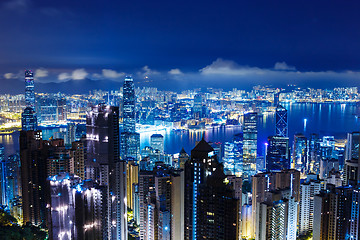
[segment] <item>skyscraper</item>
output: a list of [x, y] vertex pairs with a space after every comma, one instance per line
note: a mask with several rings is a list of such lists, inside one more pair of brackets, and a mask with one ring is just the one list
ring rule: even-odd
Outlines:
[[34, 83], [33, 72], [30, 70], [26, 70], [25, 73], [25, 97], [26, 107], [35, 108], [35, 100]]
[[266, 159], [266, 167], [267, 171], [278, 170], [289, 169], [290, 167], [290, 153], [289, 142], [289, 138], [285, 137], [277, 136], [272, 136], [268, 138], [268, 145]]
[[121, 144], [120, 142], [121, 152], [120, 150], [121, 156], [120, 154], [121, 159], [125, 159], [129, 157], [135, 158], [136, 160], [140, 160], [140, 134], [135, 132], [136, 121], [135, 114], [135, 92], [133, 80], [131, 77], [126, 77], [123, 86], [123, 110], [122, 114], [123, 120], [123, 127], [120, 138]]
[[293, 145], [292, 160], [292, 164], [291, 168], [294, 168], [303, 173], [305, 173], [308, 168], [307, 153], [307, 138], [302, 134], [295, 134], [294, 137]]
[[123, 86], [123, 132], [128, 132], [132, 133], [135, 132], [135, 93], [133, 79], [130, 77], [125, 77], [125, 80]]
[[284, 137], [288, 137], [288, 120], [287, 111], [284, 107], [279, 104], [276, 108], [276, 117], [275, 122], [276, 126], [275, 127], [275, 135], [277, 136]]
[[100, 181], [100, 185], [104, 184], [108, 184], [107, 178], [104, 178], [114, 166], [115, 162], [119, 160], [119, 107], [107, 106], [103, 104], [99, 104], [98, 106], [93, 107], [91, 111], [87, 113], [86, 121], [87, 141], [87, 157], [85, 165], [86, 169], [86, 178]]
[[250, 180], [252, 176], [256, 173], [256, 169], [257, 147], [257, 113], [255, 112], [252, 112], [244, 114], [243, 137], [243, 179], [248, 180]]
[[216, 156], [213, 155], [213, 149], [203, 138], [191, 152], [191, 160], [187, 161], [185, 165], [185, 239], [191, 239], [193, 240], [201, 238], [214, 239], [236, 239], [238, 236], [238, 220], [239, 200], [235, 196], [235, 190], [230, 182], [224, 174], [222, 165], [218, 163]]
[[25, 70], [25, 99], [26, 107], [23, 112], [22, 115], [21, 119], [22, 125], [22, 130], [27, 131], [35, 131], [37, 128], [37, 118], [35, 110], [35, 102], [34, 83], [33, 72], [29, 70]]
[[50, 194], [49, 183], [47, 180], [47, 160], [49, 151], [48, 150], [49, 145], [44, 143], [42, 139], [42, 131], [20, 131], [20, 149], [21, 171], [22, 193], [23, 223], [25, 224], [29, 222], [35, 225], [45, 224], [45, 226], [50, 227], [50, 222], [49, 213], [50, 209], [46, 207], [50, 202]]
[[97, 106], [93, 107], [91, 111], [87, 113], [86, 125], [87, 129], [87, 157], [85, 167], [86, 179], [93, 179], [102, 187], [106, 189], [106, 192], [103, 204], [107, 207], [103, 225], [104, 231], [107, 235], [103, 235], [102, 239], [127, 239], [127, 202], [126, 197], [127, 193], [126, 180], [126, 162], [120, 161], [119, 146], [119, 107], [107, 106], [102, 103]]
[[359, 154], [360, 138], [360, 133], [358, 132], [354, 132], [352, 133], [348, 133], [347, 138], [347, 140], [345, 148], [345, 161], [344, 174], [344, 178], [345, 184], [349, 184], [356, 185], [360, 183], [360, 158]]
[[150, 145], [154, 150], [158, 150], [161, 152], [159, 153], [164, 153], [164, 137], [160, 134], [153, 134], [152, 136], [151, 134], [150, 141]]

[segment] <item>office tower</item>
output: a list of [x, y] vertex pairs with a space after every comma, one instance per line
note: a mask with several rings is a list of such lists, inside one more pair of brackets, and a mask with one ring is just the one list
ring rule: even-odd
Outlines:
[[203, 95], [201, 94], [196, 94], [194, 97], [194, 104], [192, 110], [193, 118], [196, 119], [200, 120], [203, 116]]
[[273, 106], [277, 107], [279, 105], [280, 101], [280, 92], [276, 93], [275, 92], [273, 99]]
[[299, 223], [299, 235], [305, 235], [308, 233], [313, 231], [314, 215], [314, 199], [315, 195], [319, 194], [321, 190], [324, 190], [325, 186], [325, 182], [320, 180], [310, 180], [303, 183], [300, 186], [300, 200]]
[[225, 142], [224, 147], [224, 154], [223, 161], [225, 174], [230, 175], [235, 174], [235, 158], [234, 147], [234, 143], [230, 142]]
[[308, 170], [307, 151], [307, 141], [306, 137], [302, 134], [295, 134], [294, 137], [293, 147], [292, 160], [292, 164], [291, 168], [295, 168], [295, 169], [304, 173]]
[[180, 171], [171, 175], [171, 239], [176, 240], [184, 240], [184, 227], [185, 219], [184, 213], [185, 213], [184, 184], [184, 175], [185, 177], [184, 171]]
[[75, 142], [76, 126], [74, 123], [68, 123], [67, 126], [66, 132], [65, 143], [68, 147], [69, 146], [74, 142]]
[[152, 136], [151, 134], [150, 141], [150, 145], [154, 150], [158, 150], [161, 152], [159, 153], [164, 153], [164, 137], [160, 134], [153, 134]]
[[26, 107], [23, 112], [22, 115], [21, 122], [22, 120], [22, 130], [27, 131], [33, 130], [32, 131], [36, 130], [37, 126], [37, 117], [35, 111], [35, 100], [34, 83], [33, 72], [30, 70], [26, 70], [25, 73], [25, 99]]
[[33, 108], [29, 107], [25, 108], [21, 116], [21, 120], [22, 128], [23, 131], [33, 131], [37, 129], [37, 119], [36, 114]]
[[120, 155], [121, 159], [132, 158], [139, 160], [140, 156], [140, 134], [135, 132], [130, 133], [128, 132], [121, 132], [120, 139], [121, 140], [120, 147]]
[[223, 167], [218, 162], [213, 154], [213, 149], [203, 138], [191, 152], [191, 160], [185, 163], [185, 239], [199, 239], [199, 237], [213, 239], [234, 239], [238, 237], [238, 214], [239, 200], [235, 198], [235, 192], [231, 184], [227, 181], [223, 171]]
[[309, 152], [308, 156], [308, 160], [310, 165], [310, 169], [309, 169], [311, 173], [319, 174], [320, 172], [320, 161], [321, 157], [320, 148], [320, 139], [318, 135], [319, 134], [312, 134], [310, 135], [309, 144], [309, 148], [308, 152]]
[[256, 240], [278, 239], [289, 240], [296, 240], [297, 220], [298, 204], [293, 196], [291, 196], [291, 189], [282, 190], [270, 191], [266, 193], [266, 200], [263, 202], [257, 203], [256, 222]]
[[179, 167], [180, 169], [184, 169], [186, 161], [188, 161], [190, 159], [189, 156], [184, 149], [183, 147], [181, 151], [180, 150], [179, 159]]
[[136, 225], [140, 226], [140, 197], [139, 188], [139, 184], [135, 184], [134, 186], [133, 184], [133, 205], [132, 205], [134, 221], [136, 224]]
[[342, 180], [340, 171], [336, 171], [335, 169], [332, 169], [328, 174], [327, 178], [325, 180], [326, 185], [329, 184], [331, 184], [335, 186], [335, 187], [339, 187], [343, 185], [343, 181]]
[[39, 225], [43, 224], [48, 227], [50, 227], [49, 220], [49, 208], [45, 207], [50, 204], [49, 187], [49, 183], [47, 180], [47, 168], [48, 148], [48, 144], [45, 144], [42, 139], [42, 131], [20, 131], [20, 149], [21, 171], [22, 193], [23, 223], [25, 224], [29, 222], [34, 225]]
[[128, 158], [127, 161], [127, 207], [133, 210], [134, 201], [133, 196], [134, 198], [134, 185], [137, 185], [138, 183], [139, 169], [139, 165], [135, 162], [138, 162], [134, 159]]
[[234, 147], [234, 153], [235, 171], [235, 175], [239, 177], [241, 174], [243, 170], [243, 164], [242, 166], [243, 160], [243, 143], [244, 145], [243, 138], [243, 133], [237, 133], [239, 134], [235, 134], [233, 139]]
[[289, 169], [290, 167], [290, 157], [289, 138], [287, 137], [275, 136], [271, 136], [268, 138], [268, 142], [266, 158], [266, 167], [267, 171], [278, 170]]
[[338, 160], [333, 158], [329, 159], [330, 158], [324, 158], [326, 159], [321, 159], [320, 164], [320, 173], [319, 175], [320, 179], [326, 179], [328, 176], [330, 171], [335, 170], [335, 171], [339, 171], [340, 170], [339, 166], [339, 162]]
[[70, 150], [70, 173], [71, 173], [79, 177], [83, 180], [85, 180], [85, 151], [84, 142], [80, 141], [76, 141], [72, 142], [72, 147]]
[[255, 112], [250, 112], [252, 113], [248, 113], [244, 114], [243, 138], [243, 176], [242, 176], [244, 180], [250, 180], [252, 175], [253, 176], [256, 172], [256, 168], [257, 146], [257, 113]]
[[344, 181], [346, 185], [351, 184], [351, 185], [355, 185], [359, 184], [360, 180], [360, 168], [359, 170], [360, 162], [359, 151], [360, 137], [360, 133], [358, 132], [354, 132], [352, 133], [348, 133], [347, 136], [347, 140], [345, 148], [345, 158], [344, 177]]
[[135, 93], [133, 79], [130, 77], [125, 77], [125, 80], [123, 86], [123, 132], [127, 132], [131, 133], [135, 132]]
[[135, 158], [136, 160], [140, 160], [140, 134], [135, 132], [135, 121], [136, 123], [135, 114], [135, 93], [133, 79], [130, 77], [126, 77], [123, 87], [123, 109], [122, 113], [123, 121], [123, 127], [120, 138], [121, 143], [120, 144], [120, 150], [121, 156], [120, 154], [121, 159], [125, 159], [129, 157]]
[[279, 105], [278, 104], [276, 108], [275, 127], [275, 135], [281, 137], [288, 137], [288, 120], [287, 111], [283, 106]]
[[317, 239], [321, 240], [328, 239], [359, 239], [359, 204], [358, 204], [360, 193], [358, 188], [349, 186], [344, 186], [336, 188], [334, 186], [328, 185], [326, 191], [322, 191], [314, 197], [314, 214], [313, 239]]
[[105, 175], [108, 175], [109, 169], [114, 169], [115, 162], [119, 160], [119, 107], [107, 106], [103, 104], [99, 104], [98, 106], [93, 107], [91, 111], [87, 113], [86, 121], [87, 139], [87, 157], [85, 165], [86, 169], [86, 179], [93, 179], [100, 182], [101, 185], [108, 184]]
[[29, 108], [35, 109], [35, 96], [34, 85], [34, 81], [33, 72], [30, 70], [26, 70], [25, 73], [25, 99], [26, 107], [31, 107]]

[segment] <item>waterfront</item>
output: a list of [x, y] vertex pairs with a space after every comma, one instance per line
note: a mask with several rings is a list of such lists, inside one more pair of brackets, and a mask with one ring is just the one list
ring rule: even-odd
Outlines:
[[[303, 133], [307, 136], [312, 133], [317, 133], [321, 136], [328, 135], [333, 135], [337, 139], [342, 139], [346, 138], [346, 132], [360, 131], [360, 119], [357, 118], [357, 107], [353, 104], [325, 103], [285, 103], [284, 107], [288, 110], [289, 130], [290, 143], [292, 143], [293, 135], [297, 133]], [[234, 126], [230, 127], [224, 127], [210, 128], [200, 131], [180, 131], [166, 130], [141, 133], [141, 149], [146, 146], [150, 145], [150, 136], [155, 133], [159, 133], [163, 135], [165, 140], [164, 146], [166, 153], [178, 153], [182, 147], [189, 153], [195, 145], [196, 141], [200, 141], [204, 132], [206, 141], [223, 143], [232, 139], [234, 134], [241, 132], [241, 126]], [[275, 115], [271, 112], [266, 112], [259, 118], [258, 127], [258, 154], [263, 156], [264, 150], [264, 145], [268, 136], [274, 134]], [[0, 143], [5, 146], [5, 155], [7, 156], [14, 153], [19, 150], [19, 132], [15, 132], [7, 135], [0, 135]], [[50, 128], [48, 129], [43, 129], [43, 138], [47, 139], [60, 130], [57, 128]]]

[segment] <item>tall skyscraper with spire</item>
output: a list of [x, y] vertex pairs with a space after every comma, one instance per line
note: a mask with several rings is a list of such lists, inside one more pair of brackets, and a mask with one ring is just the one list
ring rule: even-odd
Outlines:
[[34, 85], [34, 81], [33, 72], [30, 70], [26, 70], [25, 73], [25, 99], [26, 107], [23, 112], [22, 115], [22, 130], [27, 131], [33, 131], [37, 129], [37, 118], [35, 110], [35, 98]]
[[133, 80], [131, 77], [126, 77], [124, 82], [123, 89], [123, 115], [122, 113], [123, 121], [123, 130], [120, 137], [121, 141], [120, 146], [120, 155], [123, 160], [130, 157], [139, 160], [140, 152], [140, 134], [135, 132], [135, 121], [136, 123], [135, 114], [135, 92]]
[[33, 72], [30, 70], [26, 70], [25, 73], [25, 97], [26, 107], [36, 108], [35, 107], [35, 98], [34, 85], [34, 81]]
[[276, 108], [276, 121], [275, 132], [276, 136], [283, 137], [288, 137], [288, 120], [287, 111], [284, 107], [279, 104]]

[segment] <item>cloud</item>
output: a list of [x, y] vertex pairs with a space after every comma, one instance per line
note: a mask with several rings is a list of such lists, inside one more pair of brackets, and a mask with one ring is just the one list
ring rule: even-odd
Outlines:
[[62, 81], [66, 80], [70, 80], [71, 79], [71, 75], [67, 73], [60, 73], [58, 76], [58, 80]]
[[86, 69], [81, 68], [83, 69], [77, 69], [72, 72], [72, 79], [75, 80], [80, 80], [85, 79], [88, 74], [85, 70]]
[[256, 67], [242, 66], [238, 65], [236, 62], [229, 60], [225, 60], [221, 58], [219, 58], [216, 60], [211, 64], [199, 70], [199, 72], [203, 75], [217, 75], [238, 76], [242, 76], [252, 74], [264, 74], [266, 70], [261, 69]]
[[4, 76], [6, 79], [11, 79], [16, 77], [15, 74], [11, 73], [5, 73]]
[[40, 78], [47, 77], [49, 73], [49, 71], [43, 68], [39, 68], [41, 69], [36, 69], [35, 74], [35, 78]]
[[157, 71], [150, 69], [147, 65], [143, 67], [141, 72], [138, 72], [138, 75], [141, 75], [143, 77], [147, 77], [151, 75], [157, 75], [161, 73]]
[[172, 75], [182, 75], [183, 74], [181, 70], [177, 68], [173, 69], [171, 69], [168, 73]]
[[276, 62], [274, 66], [274, 69], [277, 70], [283, 70], [294, 71], [297, 69], [293, 66], [288, 65], [286, 62]]
[[60, 73], [58, 76], [58, 80], [63, 81], [72, 79], [73, 80], [81, 80], [85, 79], [88, 75], [88, 74], [85, 69], [81, 68], [83, 69], [77, 69], [72, 72], [72, 74], [66, 73]]
[[114, 70], [108, 69], [103, 69], [102, 71], [102, 75], [104, 78], [108, 78], [113, 79], [122, 77], [126, 74], [122, 72], [118, 72]]

